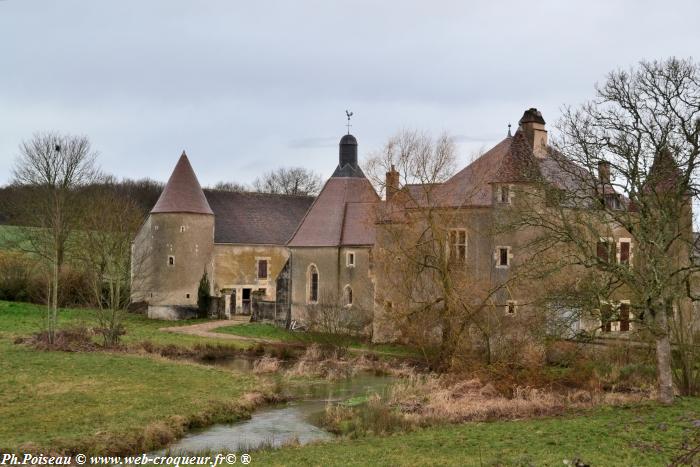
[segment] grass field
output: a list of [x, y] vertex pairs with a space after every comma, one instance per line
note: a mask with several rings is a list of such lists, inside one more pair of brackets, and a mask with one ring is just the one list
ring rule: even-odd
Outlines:
[[431, 428], [394, 436], [357, 439], [253, 453], [252, 458], [256, 465], [385, 466], [407, 465], [492, 466], [563, 466], [565, 460], [579, 459], [592, 466], [665, 466], [678, 452], [685, 431], [700, 419], [700, 399], [685, 399], [671, 407], [660, 407], [653, 404], [632, 407], [602, 408], [589, 413], [558, 418], [482, 423], [470, 423]]
[[350, 349], [357, 349], [368, 350], [400, 356], [412, 356], [417, 355], [415, 350], [406, 346], [390, 344], [372, 344], [359, 337], [349, 336], [339, 337], [335, 335], [316, 332], [294, 332], [269, 324], [252, 323], [218, 328], [214, 332], [224, 333], [238, 336], [272, 340], [289, 343], [332, 343], [336, 344], [343, 343], [347, 345]]
[[[255, 376], [186, 363], [177, 363], [158, 358], [120, 353], [93, 352], [75, 353], [38, 351], [28, 347], [11, 343], [14, 337], [27, 335], [37, 331], [42, 324], [43, 307], [22, 303], [0, 302], [0, 434], [0, 449], [16, 449], [20, 444], [30, 442], [42, 446], [70, 446], [95, 436], [111, 440], [118, 439], [133, 442], [146, 431], [160, 430], [160, 436], [171, 436], [166, 428], [150, 425], [177, 417], [188, 422], [203, 417], [208, 418], [209, 422], [226, 420], [245, 413], [232, 405], [246, 392], [261, 387], [260, 380]], [[202, 338], [169, 334], [157, 330], [164, 324], [135, 315], [127, 317], [127, 339], [131, 342], [146, 340], [157, 343], [186, 345], [209, 340]], [[94, 325], [94, 310], [60, 310], [61, 327], [83, 324]], [[228, 346], [237, 344], [227, 340]]]
[[[123, 339], [125, 343], [130, 344], [147, 341], [163, 345], [191, 346], [198, 343], [214, 343], [222, 345], [241, 347], [249, 347], [251, 342], [209, 338], [163, 332], [159, 328], [195, 324], [207, 320], [192, 320], [168, 322], [149, 319], [141, 314], [125, 314], [124, 323], [127, 332]], [[26, 303], [0, 301], [0, 337], [5, 336], [12, 337], [23, 336], [36, 332], [43, 328], [45, 317], [45, 307]], [[59, 314], [59, 327], [65, 327], [82, 326], [91, 327], [96, 325], [95, 311], [88, 309], [60, 309]]]

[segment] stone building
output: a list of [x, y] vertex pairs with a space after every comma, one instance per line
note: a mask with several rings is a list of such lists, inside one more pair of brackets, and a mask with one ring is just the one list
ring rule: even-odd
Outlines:
[[372, 249], [375, 242], [375, 208], [380, 203], [380, 198], [358, 165], [357, 152], [357, 140], [349, 133], [341, 139], [339, 147], [339, 163], [335, 171], [311, 206], [288, 244], [291, 255], [291, 313], [292, 319], [317, 325], [322, 324], [328, 330], [340, 328], [366, 332], [372, 318], [374, 306], [374, 279], [372, 275]]
[[[159, 199], [134, 240], [132, 251], [132, 301], [148, 303], [148, 317], [164, 319], [178, 319], [193, 316], [197, 311], [197, 293], [200, 281], [206, 271], [211, 287], [210, 292], [222, 314], [229, 316], [236, 313], [250, 314], [253, 298], [277, 304], [279, 295], [286, 297], [286, 290], [279, 291], [277, 278], [287, 265], [289, 254], [286, 244], [312, 202], [314, 197], [287, 195], [232, 192], [202, 189], [184, 151]], [[287, 312], [288, 304], [281, 303], [280, 314]], [[287, 287], [287, 282], [281, 281], [281, 288]]]

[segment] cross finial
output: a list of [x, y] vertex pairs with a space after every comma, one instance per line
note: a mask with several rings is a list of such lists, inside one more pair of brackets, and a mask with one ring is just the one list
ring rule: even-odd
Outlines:
[[508, 131], [507, 136], [509, 137], [513, 136], [511, 134], [511, 125], [512, 124], [508, 123]]
[[354, 113], [348, 110], [345, 111], [347, 118], [347, 125], [346, 123], [348, 133], [346, 134], [350, 134], [350, 127], [352, 126], [350, 123], [351, 117], [352, 117]]

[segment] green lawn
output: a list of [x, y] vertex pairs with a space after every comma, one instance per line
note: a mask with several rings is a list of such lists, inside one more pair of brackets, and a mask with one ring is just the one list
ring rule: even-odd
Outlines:
[[[125, 343], [131, 344], [143, 341], [150, 341], [156, 344], [166, 345], [191, 346], [198, 343], [212, 343], [240, 347], [250, 347], [250, 342], [222, 339], [206, 338], [181, 334], [176, 334], [160, 331], [160, 328], [187, 325], [207, 321], [203, 320], [170, 321], [152, 320], [143, 315], [129, 313], [125, 315], [124, 324], [127, 332], [123, 339]], [[5, 336], [11, 337], [24, 336], [37, 332], [44, 326], [46, 310], [44, 306], [17, 302], [0, 301], [0, 337]], [[59, 327], [83, 326], [92, 327], [96, 325], [95, 311], [88, 309], [60, 309], [59, 314]]]
[[[190, 364], [177, 363], [141, 356], [95, 352], [87, 353], [43, 352], [10, 343], [7, 339], [0, 339], [0, 408], [0, 449], [16, 449], [22, 443], [31, 442], [40, 446], [65, 445], [99, 433], [137, 435], [149, 424], [173, 416], [189, 418], [208, 410], [217, 410], [218, 404], [233, 403], [244, 393], [256, 387], [256, 379], [252, 376]], [[220, 418], [225, 419], [223, 411]]]
[[[232, 406], [243, 393], [260, 387], [260, 380], [251, 374], [244, 374], [187, 363], [177, 363], [158, 358], [121, 353], [91, 352], [77, 353], [37, 351], [26, 346], [12, 343], [14, 337], [30, 335], [40, 329], [43, 323], [45, 308], [37, 305], [0, 301], [0, 430], [0, 449], [16, 449], [20, 444], [29, 442], [42, 446], [75, 446], [77, 442], [99, 435], [109, 438], [121, 434], [119, 438], [131, 442], [143, 432], [145, 427], [155, 422], [167, 422], [170, 417], [179, 416], [186, 420], [204, 414], [213, 421], [229, 419], [241, 411]], [[128, 315], [126, 319], [127, 334], [124, 339], [130, 343], [147, 340], [159, 344], [187, 345], [218, 340], [160, 332], [159, 327], [188, 323], [167, 323], [151, 320], [139, 315]], [[60, 327], [95, 324], [94, 310], [65, 309], [60, 311]], [[226, 345], [248, 345], [222, 340]]]
[[393, 466], [398, 465], [511, 466], [563, 466], [566, 459], [578, 458], [593, 466], [654, 466], [667, 465], [680, 445], [684, 431], [696, 420], [700, 420], [700, 399], [684, 399], [672, 407], [661, 407], [651, 404], [642, 406], [598, 409], [590, 413], [559, 418], [481, 423], [470, 423], [432, 428], [401, 435], [340, 441], [301, 447], [288, 447], [277, 450], [252, 453], [252, 458], [256, 465], [318, 465], [329, 466], [354, 465]]
[[269, 324], [254, 323], [244, 324], [218, 328], [214, 331], [233, 335], [277, 341], [289, 343], [331, 343], [335, 344], [342, 343], [346, 344], [351, 349], [355, 349], [370, 350], [382, 353], [393, 354], [400, 356], [415, 356], [417, 352], [413, 349], [405, 346], [393, 344], [372, 344], [359, 337], [353, 336], [340, 336], [316, 332], [295, 332]]

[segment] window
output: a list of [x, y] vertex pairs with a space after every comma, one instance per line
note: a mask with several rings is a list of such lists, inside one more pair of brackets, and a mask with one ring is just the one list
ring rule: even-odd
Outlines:
[[257, 262], [257, 278], [260, 279], [267, 279], [268, 277], [268, 260], [264, 259], [259, 259]]
[[175, 262], [174, 256], [168, 256], [168, 265], [170, 266], [174, 266], [174, 260]]
[[387, 313], [391, 313], [393, 309], [393, 302], [390, 301], [386, 301], [384, 307], [385, 312]]
[[183, 225], [181, 227], [180, 225], [180, 230], [181, 234], [183, 232], [185, 232], [185, 226]]
[[616, 246], [614, 242], [610, 239], [601, 238], [597, 243], [596, 252], [598, 258], [603, 262], [608, 263], [615, 260], [616, 254]]
[[346, 286], [344, 290], [344, 296], [345, 306], [352, 306], [353, 302], [353, 291], [350, 285], [346, 285]]
[[606, 304], [602, 304], [600, 311], [601, 319], [601, 331], [604, 332], [608, 332], [608, 333], [612, 331], [612, 308], [610, 304], [604, 303]]
[[510, 265], [511, 252], [511, 248], [507, 246], [497, 246], [496, 249], [496, 264], [497, 268], [508, 268]]
[[513, 300], [508, 300], [506, 303], [505, 309], [506, 315], [513, 315], [516, 313], [517, 309], [517, 302]]
[[508, 185], [503, 185], [499, 187], [497, 195], [498, 197], [497, 199], [499, 203], [505, 204], [509, 204], [511, 201], [511, 197], [510, 186]]
[[619, 330], [622, 332], [626, 332], [630, 330], [630, 303], [621, 302], [619, 308]]
[[346, 263], [347, 267], [355, 267], [355, 253], [353, 252], [347, 252], [346, 259]]
[[308, 272], [308, 303], [318, 303], [319, 287], [319, 275], [318, 270], [315, 265], [310, 265]]
[[630, 264], [631, 252], [631, 243], [630, 239], [619, 239], [619, 264]]
[[188, 292], [186, 295], [187, 300], [188, 299], [190, 298], [190, 294]]
[[605, 197], [605, 203], [608, 208], [614, 210], [620, 210], [622, 206], [621, 205], [620, 198], [619, 194], [606, 194]]
[[449, 232], [449, 251], [450, 259], [454, 261], [464, 261], [466, 258], [466, 230], [462, 229], [451, 229]]

